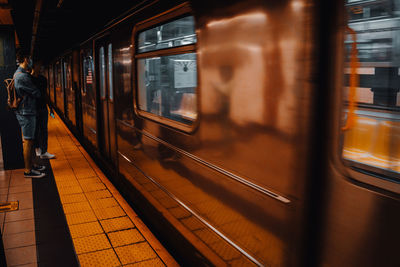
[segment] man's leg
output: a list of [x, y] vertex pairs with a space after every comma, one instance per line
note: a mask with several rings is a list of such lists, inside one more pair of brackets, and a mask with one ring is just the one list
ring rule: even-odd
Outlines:
[[35, 151], [36, 156], [41, 156], [39, 155], [43, 152], [40, 151], [40, 138], [41, 134], [40, 125], [40, 117], [38, 114], [36, 117], [36, 127], [35, 132], [34, 145]]
[[[28, 178], [41, 178], [45, 176], [45, 174], [33, 170], [33, 151], [35, 132], [36, 121], [36, 117], [31, 115], [24, 115], [16, 114], [17, 119], [21, 127], [23, 135], [24, 141], [23, 146], [23, 150], [25, 170], [24, 176]], [[37, 166], [41, 168], [44, 166]]]
[[32, 169], [33, 161], [33, 150], [32, 152], [34, 140], [32, 139], [24, 139], [23, 144], [23, 153], [25, 164], [25, 173], [29, 173]]
[[20, 125], [23, 136], [23, 153], [24, 159], [25, 173], [29, 173], [32, 169], [33, 161], [33, 157], [32, 157], [34, 141], [35, 133], [36, 121], [36, 117], [31, 115], [24, 115], [16, 114], [16, 117]]

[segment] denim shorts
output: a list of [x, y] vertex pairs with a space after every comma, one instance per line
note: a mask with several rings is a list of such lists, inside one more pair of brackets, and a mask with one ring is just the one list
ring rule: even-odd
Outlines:
[[35, 134], [36, 122], [36, 116], [34, 115], [24, 115], [16, 114], [16, 117], [18, 121], [21, 128], [23, 134], [23, 138], [27, 140], [31, 140], [34, 139]]

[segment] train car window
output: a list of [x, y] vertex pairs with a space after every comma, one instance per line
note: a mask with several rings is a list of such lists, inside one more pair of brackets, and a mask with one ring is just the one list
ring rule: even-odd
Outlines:
[[114, 97], [113, 94], [113, 65], [112, 48], [112, 43], [108, 44], [108, 73], [109, 91], [109, 98], [112, 102]]
[[348, 20], [348, 33], [345, 40], [346, 67], [345, 72], [343, 122], [342, 132], [343, 139], [342, 154], [345, 164], [356, 170], [369, 173], [385, 179], [392, 179], [400, 181], [400, 38], [400, 1], [355, 1], [347, 0]]
[[64, 85], [65, 89], [68, 89], [72, 91], [72, 80], [71, 71], [71, 67], [70, 63], [69, 58], [65, 58], [67, 59], [64, 62], [64, 78], [65, 76]]
[[92, 91], [93, 85], [93, 59], [91, 55], [91, 51], [85, 53], [83, 61], [83, 74], [84, 78], [83, 87], [83, 94], [86, 95], [88, 91]]
[[[186, 16], [170, 22], [146, 29], [138, 33], [136, 61], [137, 75], [137, 106], [139, 110], [145, 112], [145, 116], [150, 113], [156, 115], [155, 119], [160, 120], [163, 118], [189, 126], [193, 124], [197, 117], [197, 56], [195, 52], [195, 46], [196, 40], [194, 20], [193, 16]], [[163, 123], [178, 127], [176, 124], [171, 123], [167, 120], [162, 120]]]
[[187, 16], [168, 23], [163, 24], [144, 31], [139, 33], [138, 38], [138, 51], [139, 53], [152, 51], [161, 49], [174, 47], [181, 46], [189, 44], [193, 44], [197, 42], [194, 25], [194, 20], [193, 16]]
[[62, 66], [60, 61], [58, 61], [56, 62], [55, 73], [55, 78], [56, 94], [55, 98], [56, 98], [57, 105], [61, 110], [61, 104], [63, 91], [62, 84]]
[[57, 62], [56, 65], [56, 74], [55, 76], [56, 80], [55, 78], [56, 89], [57, 91], [61, 90], [62, 83], [61, 74], [61, 67], [60, 62]]
[[106, 66], [104, 48], [102, 45], [99, 50], [100, 70], [100, 92], [100, 96], [101, 98], [105, 98], [106, 92]]

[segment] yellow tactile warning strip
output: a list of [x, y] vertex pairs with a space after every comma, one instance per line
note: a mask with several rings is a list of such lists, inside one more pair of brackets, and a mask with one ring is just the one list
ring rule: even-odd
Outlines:
[[179, 266], [176, 262], [137, 216], [84, 150], [58, 117], [49, 121], [49, 151], [55, 154], [57, 158], [50, 161], [68, 225], [76, 252], [81, 266]]

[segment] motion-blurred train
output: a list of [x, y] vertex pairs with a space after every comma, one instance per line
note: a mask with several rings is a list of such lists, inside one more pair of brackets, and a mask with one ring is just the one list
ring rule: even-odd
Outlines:
[[[250, 1], [155, 1], [144, 1], [128, 14], [112, 23], [86, 41], [77, 45], [47, 64], [48, 91], [52, 104], [73, 132], [98, 161], [113, 181], [163, 243], [182, 265], [283, 266], [400, 266], [399, 246], [400, 238], [400, 94], [399, 31], [400, 1], [316, 1], [310, 0]], [[349, 109], [349, 80], [355, 72], [358, 80], [355, 111]], [[351, 65], [352, 40], [346, 30], [347, 26], [356, 31], [358, 67]], [[350, 127], [345, 126], [350, 115], [355, 121]]]

